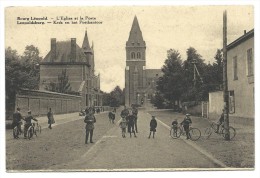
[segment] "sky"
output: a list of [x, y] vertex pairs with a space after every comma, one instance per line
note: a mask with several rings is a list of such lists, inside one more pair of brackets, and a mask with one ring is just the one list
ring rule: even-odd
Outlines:
[[[19, 54], [22, 54], [26, 45], [33, 45], [39, 48], [40, 52], [40, 56], [44, 57], [50, 51], [50, 39], [55, 38], [59, 41], [71, 40], [69, 38], [77, 38], [77, 44], [81, 47], [84, 37], [85, 31], [87, 28], [89, 41], [94, 44], [96, 74], [100, 73], [101, 79], [101, 90], [108, 92], [114, 89], [117, 85], [124, 89], [124, 73], [126, 56], [125, 45], [128, 39], [134, 17], [136, 14], [146, 45], [146, 69], [160, 69], [163, 65], [167, 55], [167, 50], [174, 49], [179, 51], [183, 60], [187, 60], [186, 51], [189, 47], [194, 47], [197, 51], [204, 58], [206, 62], [213, 62], [216, 50], [222, 48], [223, 20], [223, 11], [227, 9], [227, 39], [229, 43], [243, 35], [244, 30], [248, 31], [254, 28], [254, 10], [253, 6], [244, 5], [228, 6], [173, 6], [110, 6], [106, 7], [102, 6], [96, 7], [10, 7], [5, 9], [5, 46], [17, 50]], [[25, 18], [36, 17], [38, 18], [47, 17], [50, 22], [61, 16], [70, 18], [83, 17], [88, 16], [96, 19], [96, 21], [102, 21], [102, 24], [53, 24], [35, 25], [29, 24], [25, 25], [21, 24], [17, 24], [17, 17]]]

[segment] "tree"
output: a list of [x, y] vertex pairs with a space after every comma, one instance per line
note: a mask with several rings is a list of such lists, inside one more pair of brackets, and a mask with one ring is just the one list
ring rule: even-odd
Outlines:
[[[34, 89], [38, 89], [39, 73], [39, 69], [35, 69], [35, 71], [33, 71], [35, 66], [31, 64], [31, 60], [29, 59], [32, 59], [27, 56], [31, 48], [26, 48], [25, 51], [28, 51], [22, 56], [18, 55], [17, 51], [12, 49], [13, 48], [9, 47], [5, 49], [5, 72], [6, 94], [6, 110], [12, 112], [14, 112], [13, 111], [15, 107], [15, 98], [17, 91], [21, 88]], [[40, 60], [39, 53], [37, 53], [34, 57], [38, 56], [37, 60]]]
[[59, 74], [58, 77], [57, 82], [53, 82], [53, 81], [48, 84], [45, 88], [47, 90], [60, 93], [75, 94], [77, 94], [71, 90], [71, 87], [69, 82], [69, 78], [67, 74], [67, 70], [65, 69], [64, 68], [61, 72], [60, 76]]
[[33, 45], [27, 45], [23, 54], [21, 57], [21, 63], [23, 70], [29, 74], [30, 78], [26, 84], [30, 86], [30, 88], [37, 89], [39, 89], [40, 73], [40, 71], [39, 64], [42, 59], [43, 58], [39, 56], [39, 49]]
[[103, 104], [106, 105], [113, 107], [117, 107], [124, 104], [124, 90], [123, 90], [118, 86], [117, 86], [109, 93], [105, 93], [103, 96]]
[[[175, 101], [179, 101], [182, 94], [185, 89], [186, 89], [185, 81], [184, 79], [183, 81], [184, 73], [182, 66], [182, 61], [179, 52], [173, 49], [171, 49], [167, 51], [167, 58], [162, 68], [163, 76], [158, 79], [157, 84], [157, 90], [162, 94], [163, 98], [167, 99], [168, 100], [174, 105]], [[161, 95], [157, 95], [157, 98], [161, 100]]]

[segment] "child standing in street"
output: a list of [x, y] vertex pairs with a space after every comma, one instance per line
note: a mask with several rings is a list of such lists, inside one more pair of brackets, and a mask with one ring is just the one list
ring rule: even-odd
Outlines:
[[150, 138], [152, 131], [153, 133], [153, 139], [156, 131], [157, 123], [156, 119], [155, 121], [155, 116], [152, 116], [152, 118], [150, 122], [150, 133], [148, 138]]
[[127, 124], [126, 118], [122, 118], [119, 124], [120, 127], [122, 131], [122, 137], [125, 138], [126, 136], [125, 137]]

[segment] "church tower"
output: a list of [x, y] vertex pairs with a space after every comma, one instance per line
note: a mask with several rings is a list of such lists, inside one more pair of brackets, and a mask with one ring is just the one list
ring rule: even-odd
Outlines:
[[142, 105], [144, 102], [145, 95], [144, 90], [146, 86], [146, 44], [143, 38], [141, 30], [136, 16], [135, 15], [132, 25], [128, 40], [126, 43], [126, 58], [125, 79], [125, 105], [127, 106], [131, 106], [131, 104], [138, 104]]

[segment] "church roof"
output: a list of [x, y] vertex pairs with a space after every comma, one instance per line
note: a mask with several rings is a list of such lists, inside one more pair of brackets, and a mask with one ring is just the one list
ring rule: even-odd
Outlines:
[[[71, 59], [71, 41], [58, 41], [56, 44], [56, 57], [52, 62], [51, 55], [51, 49], [49, 52], [45, 57], [42, 62], [43, 63], [49, 63], [47, 62], [56, 63], [67, 63], [72, 62]], [[76, 57], [73, 62], [76, 63], [78, 62], [83, 63], [81, 62], [86, 63], [87, 61], [85, 55], [80, 47], [76, 44]]]
[[145, 46], [145, 41], [143, 39], [142, 33], [139, 25], [137, 17], [135, 16], [133, 21], [131, 30], [129, 36], [128, 40], [126, 44], [128, 46]]
[[146, 69], [146, 77], [149, 78], [161, 77], [163, 74], [161, 70], [162, 69]]
[[89, 44], [88, 36], [87, 33], [87, 29], [85, 32], [85, 36], [83, 41], [82, 48], [84, 53], [89, 53], [93, 54], [93, 51]]

